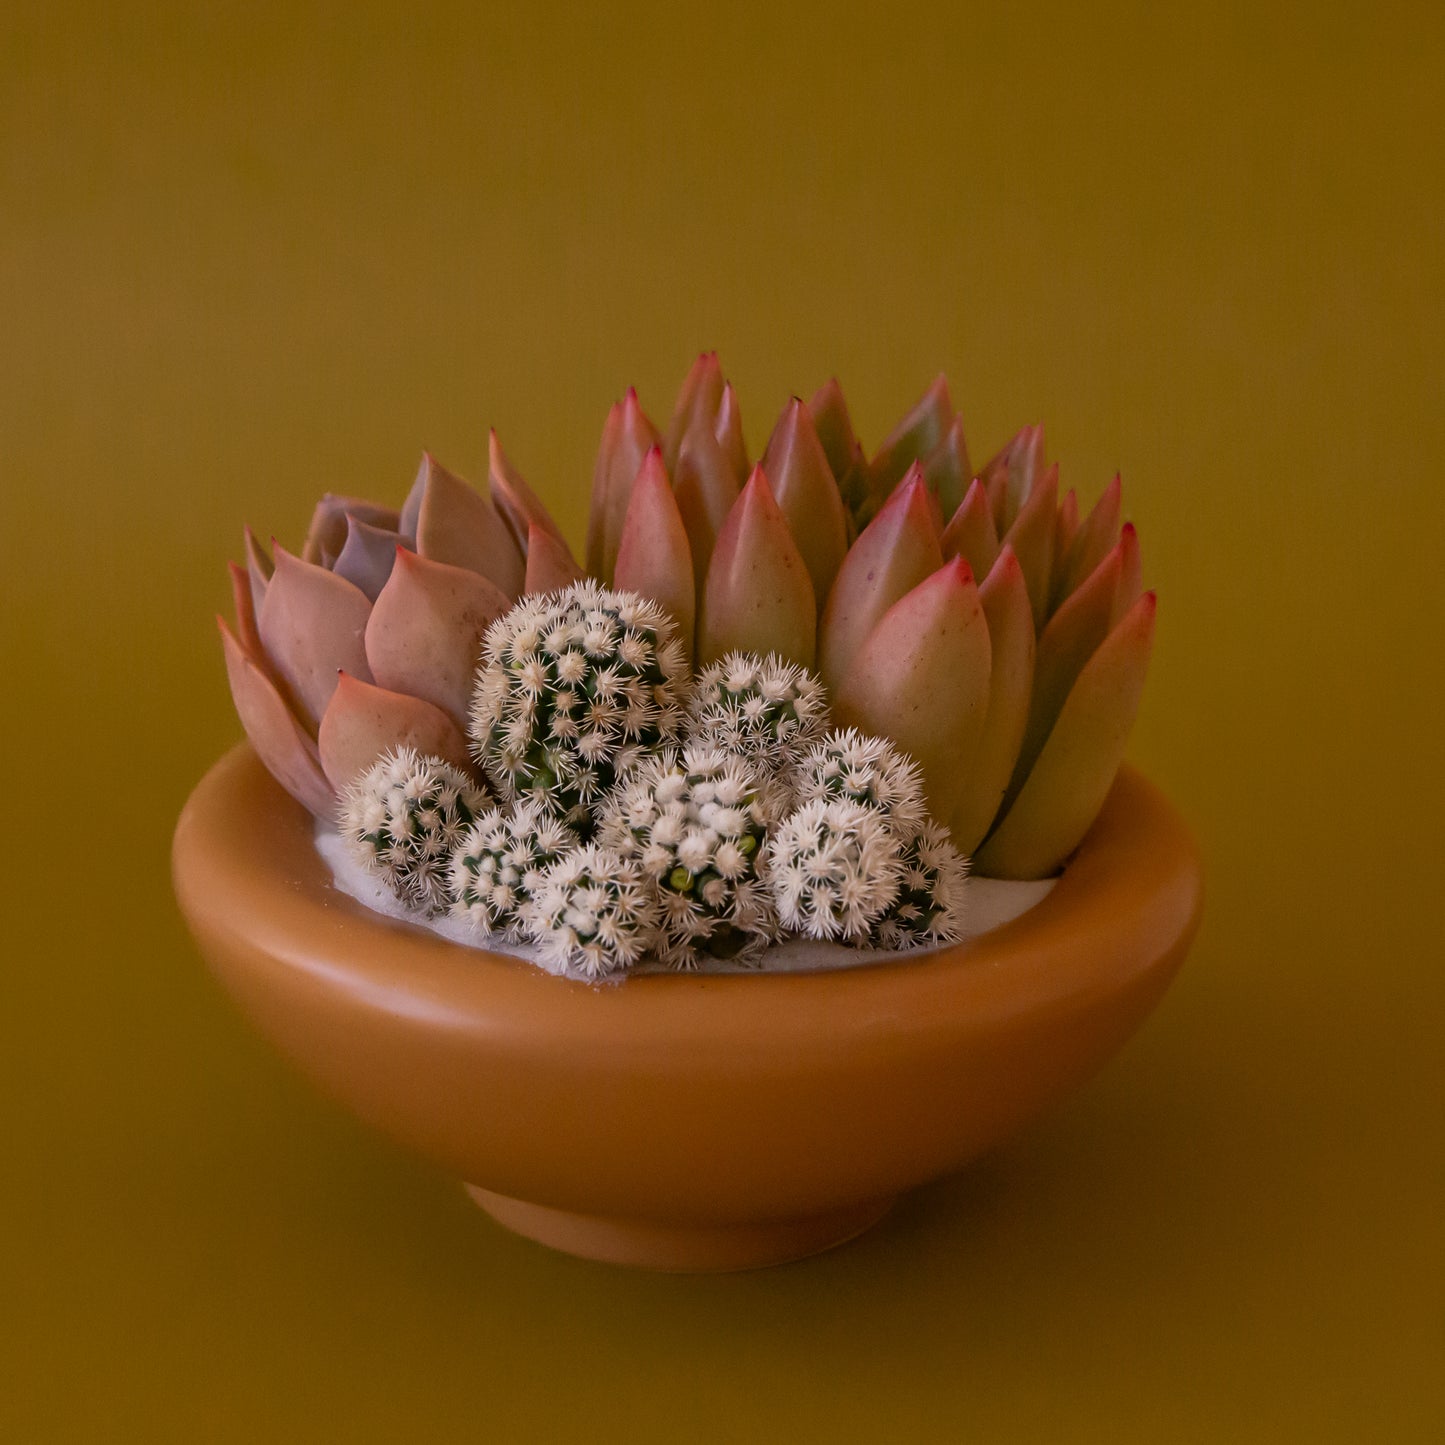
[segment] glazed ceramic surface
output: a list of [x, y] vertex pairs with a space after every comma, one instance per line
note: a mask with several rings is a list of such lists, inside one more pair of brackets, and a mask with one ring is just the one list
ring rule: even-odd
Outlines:
[[1048, 897], [1016, 921], [971, 942], [873, 966], [811, 974], [651, 975], [596, 986], [553, 977], [518, 959], [470, 948], [377, 915], [335, 889], [313, 843], [311, 821], [242, 744], [220, 761], [195, 790], [177, 827], [173, 860], [177, 899], [211, 968], [253, 1022], [326, 1091], [378, 1128], [456, 1175], [501, 1223], [552, 1245], [597, 1258], [676, 1269], [736, 1268], [805, 1255], [852, 1236], [881, 1216], [898, 1193], [960, 1168], [1088, 1076], [1130, 1035], [1161, 996], [1191, 941], [1202, 905], [1199, 857], [1177, 813], [1146, 779], [1126, 766], [1094, 828]]

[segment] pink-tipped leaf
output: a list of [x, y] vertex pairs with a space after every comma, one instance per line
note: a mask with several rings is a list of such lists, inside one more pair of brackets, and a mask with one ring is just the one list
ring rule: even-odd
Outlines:
[[521, 549], [493, 499], [446, 469], [426, 452], [413, 490], [419, 494], [416, 530], [416, 552], [427, 559], [468, 569], [487, 579], [514, 601], [522, 592], [525, 568]]
[[496, 432], [493, 428], [489, 433], [489, 480], [493, 499], [508, 525], [520, 551], [527, 556], [531, 528], [536, 525], [566, 547], [563, 533], [545, 505], [525, 480], [504, 452]]
[[1070, 547], [1062, 572], [1058, 603], [1074, 591], [1096, 568], [1115, 544], [1119, 534], [1122, 503], [1122, 483], [1117, 473], [1100, 496], [1086, 518], [1079, 525]]
[[834, 712], [837, 723], [891, 739], [920, 766], [929, 807], [936, 817], [948, 818], [956, 801], [959, 788], [974, 766], [987, 712], [992, 647], [978, 591], [966, 562], [955, 557], [915, 587], [886, 612], [857, 651], [836, 694]]
[[341, 793], [386, 750], [406, 746], [426, 756], [439, 757], [470, 774], [472, 769], [463, 733], [445, 712], [425, 700], [372, 685], [342, 673], [321, 725], [318, 741], [320, 764], [332, 788]]
[[445, 712], [464, 729], [485, 629], [511, 606], [511, 600], [494, 584], [473, 571], [432, 560], [398, 547], [392, 574], [373, 607], [364, 637], [371, 678], [382, 689], [422, 698]]
[[734, 650], [760, 653], [776, 652], [790, 660], [812, 668], [816, 649], [816, 602], [809, 574], [762, 469], [756, 467], [719, 533], [708, 568], [698, 632], [698, 658], [705, 665]]
[[936, 449], [944, 438], [954, 414], [945, 375], [940, 374], [931, 384], [922, 397], [882, 443], [870, 462], [872, 490], [875, 496], [887, 496], [896, 486], [910, 466]]
[[689, 542], [699, 601], [702, 593], [716, 540], [740, 494], [741, 486], [717, 439], [704, 430], [685, 436], [674, 477], [674, 494]]
[[1053, 549], [1057, 507], [1058, 469], [1055, 464], [1033, 480], [1032, 489], [1003, 538], [1013, 549], [1023, 570], [1037, 629], [1042, 629], [1047, 617], [1052, 571]]
[[1156, 609], [1155, 595], [1148, 591], [1135, 602], [1081, 672], [1047, 741], [1021, 792], [975, 859], [976, 871], [991, 877], [1029, 879], [1046, 877], [1057, 870], [1077, 848], [1100, 811], [1116, 776], [1141, 697], [1153, 641]]
[[717, 416], [725, 384], [716, 351], [708, 351], [700, 354], [690, 369], [680, 389], [662, 445], [664, 459], [669, 472], [674, 468], [683, 437], [699, 423], [711, 429]]
[[969, 563], [976, 577], [989, 575], [999, 554], [1000, 545], [985, 487], [980, 480], [974, 479], [943, 532], [941, 543], [944, 557], [963, 556]]
[[793, 398], [783, 411], [768, 442], [761, 464], [779, 507], [808, 568], [816, 598], [825, 601], [849, 545], [847, 520], [836, 482], [808, 410], [798, 398]]
[[954, 844], [967, 855], [975, 852], [999, 813], [1020, 749], [1028, 717], [1036, 647], [1033, 619], [1023, 572], [1011, 547], [1005, 547], [978, 591], [991, 638], [989, 696], [985, 720], [972, 765], [959, 792], [949, 824]]
[[566, 543], [534, 522], [531, 526], [528, 538], [524, 592], [528, 594], [547, 593], [565, 588], [582, 579], [585, 574], [572, 555]]
[[860, 647], [886, 611], [944, 564], [925, 483], [916, 475], [898, 488], [849, 549], [834, 581], [819, 626], [818, 655], [820, 676], [830, 689], [837, 689]]
[[940, 442], [922, 461], [922, 472], [930, 492], [937, 498], [943, 517], [953, 517], [965, 496], [972, 474], [961, 418], [955, 414]]
[[654, 448], [647, 456], [635, 482], [619, 546], [614, 578], [616, 588], [638, 593], [657, 602], [671, 615], [690, 654], [695, 630], [697, 590], [688, 535], [659, 448]]

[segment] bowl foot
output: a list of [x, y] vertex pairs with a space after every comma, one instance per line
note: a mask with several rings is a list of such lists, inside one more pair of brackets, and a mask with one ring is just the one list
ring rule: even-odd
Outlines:
[[467, 1192], [494, 1220], [513, 1232], [557, 1250], [595, 1261], [677, 1273], [727, 1272], [762, 1267], [802, 1259], [841, 1245], [863, 1233], [886, 1214], [894, 1200], [872, 1201], [802, 1218], [717, 1224], [672, 1224], [661, 1221], [575, 1213], [534, 1204], [467, 1184]]

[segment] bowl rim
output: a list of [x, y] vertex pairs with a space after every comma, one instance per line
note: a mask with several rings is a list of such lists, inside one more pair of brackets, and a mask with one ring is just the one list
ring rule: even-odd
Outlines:
[[315, 845], [313, 817], [272, 779], [247, 742], [222, 755], [198, 784], [182, 811], [173, 842], [172, 865], [176, 898], [194, 933], [307, 976], [315, 986], [423, 1024], [520, 1043], [544, 1025], [554, 1044], [604, 1056], [676, 1058], [679, 1044], [762, 1058], [801, 1048], [865, 1048], [882, 1033], [938, 1037], [1129, 984], [1167, 957], [1182, 958], [1202, 910], [1202, 863], [1189, 829], [1159, 789], [1132, 766], [1123, 765], [1096, 822], [1047, 895], [1019, 918], [966, 942], [838, 968], [789, 972], [651, 973], [592, 982], [553, 975], [524, 959], [457, 942], [423, 927], [380, 915], [338, 888]]

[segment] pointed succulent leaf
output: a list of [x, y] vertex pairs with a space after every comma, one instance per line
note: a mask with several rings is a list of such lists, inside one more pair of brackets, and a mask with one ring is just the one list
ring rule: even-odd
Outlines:
[[281, 693], [256, 658], [249, 653], [222, 618], [217, 617], [235, 711], [260, 761], [288, 793], [317, 817], [331, 817], [335, 803], [334, 793], [319, 763], [316, 744], [293, 715]]
[[1116, 547], [1083, 585], [1066, 600], [1039, 635], [1029, 719], [1006, 801], [1010, 804], [1020, 791], [1057, 720], [1073, 685], [1114, 624], [1114, 606], [1121, 578], [1121, 554]]
[[976, 870], [989, 877], [1027, 879], [1044, 878], [1058, 869], [1079, 845], [1098, 814], [1113, 783], [1137, 711], [1153, 641], [1156, 605], [1152, 591], [1139, 597], [1081, 672], [1047, 741], [1021, 792], [975, 860]]
[[232, 586], [233, 603], [239, 640], [246, 653], [264, 670], [269, 671], [269, 665], [265, 662], [264, 649], [257, 627], [255, 602], [252, 578], [248, 570], [240, 567], [234, 563], [228, 563], [228, 570]]
[[[648, 451], [662, 442], [659, 434], [640, 406], [635, 389], [630, 387], [620, 407], [614, 434], [607, 455], [599, 454], [598, 467], [602, 489], [601, 502], [594, 491], [593, 508], [600, 506], [599, 532], [595, 538], [589, 533], [588, 570], [610, 585], [633, 483]], [[598, 550], [595, 566], [591, 549], [595, 540]], [[608, 448], [609, 436], [604, 432], [604, 448]]]
[[844, 394], [836, 378], [832, 378], [815, 392], [807, 406], [818, 436], [836, 480], [841, 480], [851, 466], [858, 443]]
[[1064, 576], [1070, 550], [1079, 526], [1079, 514], [1077, 492], [1071, 487], [1059, 503], [1056, 520], [1050, 593], [1050, 613], [1056, 610], [1063, 597]]
[[515, 601], [523, 587], [525, 567], [520, 547], [493, 500], [441, 466], [428, 452], [423, 458], [418, 477], [421, 492], [416, 527], [416, 553], [430, 560], [468, 569], [488, 579]]
[[1089, 514], [1079, 525], [1072, 542], [1063, 571], [1059, 598], [1060, 602], [1077, 588], [1096, 568], [1115, 544], [1119, 534], [1121, 510], [1121, 479], [1117, 473], [1093, 506]]
[[771, 652], [810, 668], [816, 651], [817, 608], [809, 573], [761, 468], [756, 467], [719, 533], [708, 568], [698, 632], [698, 657], [705, 665], [734, 650], [764, 654]]
[[371, 677], [365, 654], [364, 635], [372, 605], [356, 585], [317, 564], [304, 562], [278, 546], [275, 550], [275, 570], [258, 615], [258, 631], [268, 657], [288, 699], [293, 700], [301, 720], [315, 728], [335, 687], [337, 668], [344, 668], [367, 680]]
[[330, 567], [341, 553], [347, 538], [348, 520], [352, 518], [383, 530], [397, 531], [400, 522], [398, 511], [360, 498], [327, 493], [316, 504], [301, 553], [302, 560]]
[[318, 741], [320, 763], [331, 786], [340, 794], [384, 752], [407, 746], [426, 757], [439, 757], [471, 775], [464, 735], [443, 710], [418, 697], [401, 694], [361, 681], [343, 672], [321, 724]]
[[669, 472], [675, 467], [683, 437], [699, 423], [711, 429], [717, 416], [722, 397], [724, 382], [716, 350], [701, 353], [691, 367], [680, 389], [662, 446], [664, 461]]
[[985, 465], [979, 474], [988, 492], [1000, 536], [1007, 533], [1024, 503], [1033, 491], [1034, 483], [1042, 467], [1043, 443], [1043, 429], [1041, 425], [1024, 426]]
[[473, 571], [428, 559], [398, 546], [393, 573], [377, 599], [366, 628], [365, 644], [371, 679], [382, 689], [418, 696], [444, 710], [464, 729], [469, 709], [474, 676], [486, 627], [511, 607], [511, 600], [494, 584]]
[[1036, 646], [1033, 619], [1023, 572], [1011, 547], [1005, 547], [978, 591], [990, 636], [990, 681], [986, 717], [972, 767], [967, 771], [949, 822], [954, 843], [965, 855], [975, 852], [997, 816], [1019, 752], [1028, 716]]
[[373, 603], [390, 575], [400, 537], [398, 532], [379, 528], [360, 521], [354, 515], [349, 517], [346, 541], [333, 566], [335, 573], [354, 583]]
[[493, 499], [508, 525], [520, 551], [527, 556], [530, 529], [534, 524], [566, 546], [563, 534], [547, 508], [507, 457], [493, 428], [489, 434], [489, 480]]
[[827, 687], [837, 689], [860, 646], [882, 617], [894, 604], [944, 564], [925, 485], [918, 476], [900, 486], [847, 552], [829, 595], [819, 627], [819, 671]]
[[585, 564], [589, 575], [600, 578], [603, 572], [606, 526], [609, 503], [609, 494], [616, 468], [614, 462], [620, 442], [622, 409], [620, 403], [614, 403], [608, 410], [594, 467], [585, 550]]
[[949, 817], [962, 782], [973, 767], [986, 716], [991, 665], [988, 627], [968, 564], [957, 557], [944, 564], [892, 606], [877, 623], [855, 655], [836, 694], [834, 711], [836, 724], [890, 739], [919, 765], [930, 809], [936, 817]]
[[941, 441], [922, 461], [923, 475], [931, 493], [936, 497], [944, 517], [952, 517], [962, 501], [969, 484], [972, 474], [960, 416], [954, 415]]
[[1024, 571], [1037, 629], [1042, 629], [1047, 616], [1052, 570], [1052, 554], [1057, 508], [1058, 469], [1056, 464], [1035, 480], [1032, 490], [1004, 537], [1012, 547]]
[[743, 432], [739, 404], [733, 388], [729, 382], [724, 387], [713, 427], [713, 434], [727, 459], [737, 483], [740, 488], [751, 471]]
[[911, 465], [936, 449], [945, 436], [954, 414], [945, 376], [939, 374], [920, 400], [887, 437], [873, 457], [870, 465], [874, 495], [888, 496]]
[[848, 546], [847, 519], [837, 485], [807, 408], [798, 398], [793, 398], [784, 410], [768, 442], [761, 465], [773, 489], [774, 496], [808, 568], [816, 598], [825, 601]]
[[679, 510], [689, 541], [699, 599], [702, 592], [716, 539], [740, 494], [740, 486], [718, 440], [707, 432], [693, 432], [684, 439], [674, 478], [674, 491]]
[[974, 478], [944, 531], [941, 541], [944, 558], [962, 555], [969, 563], [976, 577], [988, 575], [999, 553], [1000, 545], [984, 485], [980, 480]]
[[635, 592], [656, 602], [669, 613], [690, 656], [694, 636], [697, 594], [691, 551], [685, 526], [664, 464], [661, 448], [652, 448], [645, 460], [634, 485], [618, 551], [613, 584], [620, 590]]
[[854, 441], [852, 454], [844, 470], [838, 477], [839, 491], [849, 518], [851, 535], [855, 536], [872, 521], [886, 498], [873, 498], [866, 456], [860, 443]]
[[1121, 531], [1117, 548], [1120, 558], [1120, 576], [1111, 611], [1111, 627], [1116, 624], [1142, 593], [1142, 561], [1136, 529], [1132, 523], [1126, 523]]
[[270, 556], [248, 525], [244, 530], [244, 546], [247, 568], [250, 576], [253, 605], [258, 609], [264, 599], [265, 591], [275, 567]]
[[546, 593], [563, 589], [582, 579], [585, 574], [573, 557], [566, 543], [543, 528], [540, 524], [532, 522], [528, 538], [524, 593], [531, 595]]

